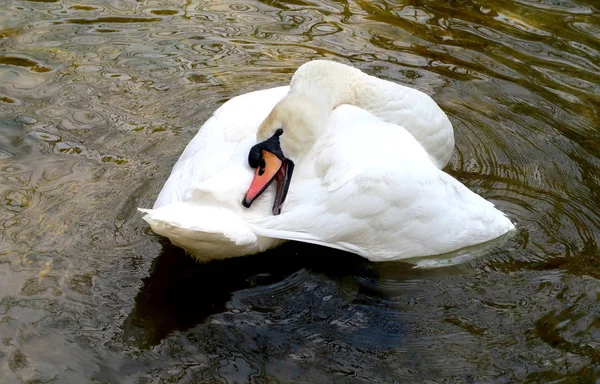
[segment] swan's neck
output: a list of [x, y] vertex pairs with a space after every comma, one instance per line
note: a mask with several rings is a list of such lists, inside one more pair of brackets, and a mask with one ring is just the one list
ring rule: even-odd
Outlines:
[[[293, 76], [290, 86], [289, 98], [314, 99], [313, 115], [317, 116], [316, 121], [330, 114], [333, 109], [342, 104], [350, 104], [366, 110], [385, 121], [403, 126], [412, 134], [427, 152], [434, 163], [440, 168], [446, 165], [454, 149], [454, 138], [452, 126], [446, 115], [430, 97], [420, 91], [368, 75], [353, 67], [329, 61], [312, 61], [300, 67]], [[316, 131], [311, 133], [311, 137], [317, 137], [319, 128], [327, 126], [324, 122], [320, 121], [310, 128]]]

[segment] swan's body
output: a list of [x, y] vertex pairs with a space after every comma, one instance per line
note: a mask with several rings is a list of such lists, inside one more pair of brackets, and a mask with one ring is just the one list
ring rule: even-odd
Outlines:
[[[355, 69], [336, 63], [319, 61], [306, 64], [297, 71], [290, 86], [249, 93], [230, 100], [215, 112], [189, 144], [178, 161], [152, 209], [144, 217], [154, 231], [189, 251], [200, 260], [238, 256], [260, 252], [273, 247], [285, 240], [297, 240], [350, 251], [374, 261], [394, 260], [445, 253], [491, 240], [514, 228], [513, 224], [491, 204], [442, 171], [452, 153], [454, 142], [452, 127], [446, 116], [430, 97], [418, 91], [369, 76]], [[273, 215], [271, 208], [275, 192], [271, 185], [247, 210], [241, 203], [254, 175], [248, 164], [248, 153], [254, 144], [269, 137], [282, 127], [281, 146], [282, 153], [296, 164], [282, 214]]]

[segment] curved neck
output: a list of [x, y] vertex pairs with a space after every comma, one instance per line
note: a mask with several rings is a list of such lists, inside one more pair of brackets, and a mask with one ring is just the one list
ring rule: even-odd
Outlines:
[[300, 67], [292, 78], [289, 95], [317, 99], [315, 105], [327, 115], [336, 107], [342, 104], [350, 104], [366, 110], [385, 121], [402, 126], [412, 134], [425, 150], [434, 164], [440, 168], [446, 165], [454, 149], [454, 136], [452, 126], [446, 115], [429, 96], [420, 91], [368, 75], [355, 68], [343, 64], [326, 61], [311, 61]]

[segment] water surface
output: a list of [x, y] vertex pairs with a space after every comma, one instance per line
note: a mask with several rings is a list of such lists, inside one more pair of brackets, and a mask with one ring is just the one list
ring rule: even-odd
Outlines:
[[[115, 0], [3, 0], [0, 11], [0, 383], [325, 382], [597, 382], [600, 377], [600, 27], [600, 6], [596, 0], [431, 1], [291, 0], [285, 1]], [[431, 95], [449, 115], [456, 129], [457, 149], [446, 171], [507, 213], [519, 230], [478, 260], [447, 268], [418, 271], [403, 263], [373, 264], [353, 255], [300, 244], [289, 244], [266, 254], [200, 266], [149, 231], [135, 208], [151, 205], [180, 153], [210, 113], [229, 98], [247, 91], [286, 84], [297, 66], [316, 57], [337, 60], [383, 78], [421, 89]]]

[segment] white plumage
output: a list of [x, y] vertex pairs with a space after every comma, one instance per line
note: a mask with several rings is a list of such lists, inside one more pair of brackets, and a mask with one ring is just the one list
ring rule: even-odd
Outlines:
[[[233, 98], [218, 109], [189, 144], [178, 161], [152, 209], [143, 209], [145, 219], [156, 233], [167, 237], [202, 261], [257, 253], [276, 246], [285, 240], [303, 241], [354, 252], [373, 261], [395, 260], [441, 254], [489, 241], [515, 228], [508, 218], [491, 204], [441, 170], [450, 158], [454, 145], [453, 130], [448, 118], [430, 97], [416, 90], [369, 76], [351, 67], [327, 61], [312, 61], [299, 68], [290, 85], [246, 94]], [[283, 128], [280, 145], [284, 155], [294, 161], [295, 167], [282, 213], [274, 216], [271, 210], [275, 192], [272, 185], [247, 209], [240, 204], [253, 178], [254, 171], [248, 164], [248, 153], [254, 144], [269, 137], [276, 128]]]

